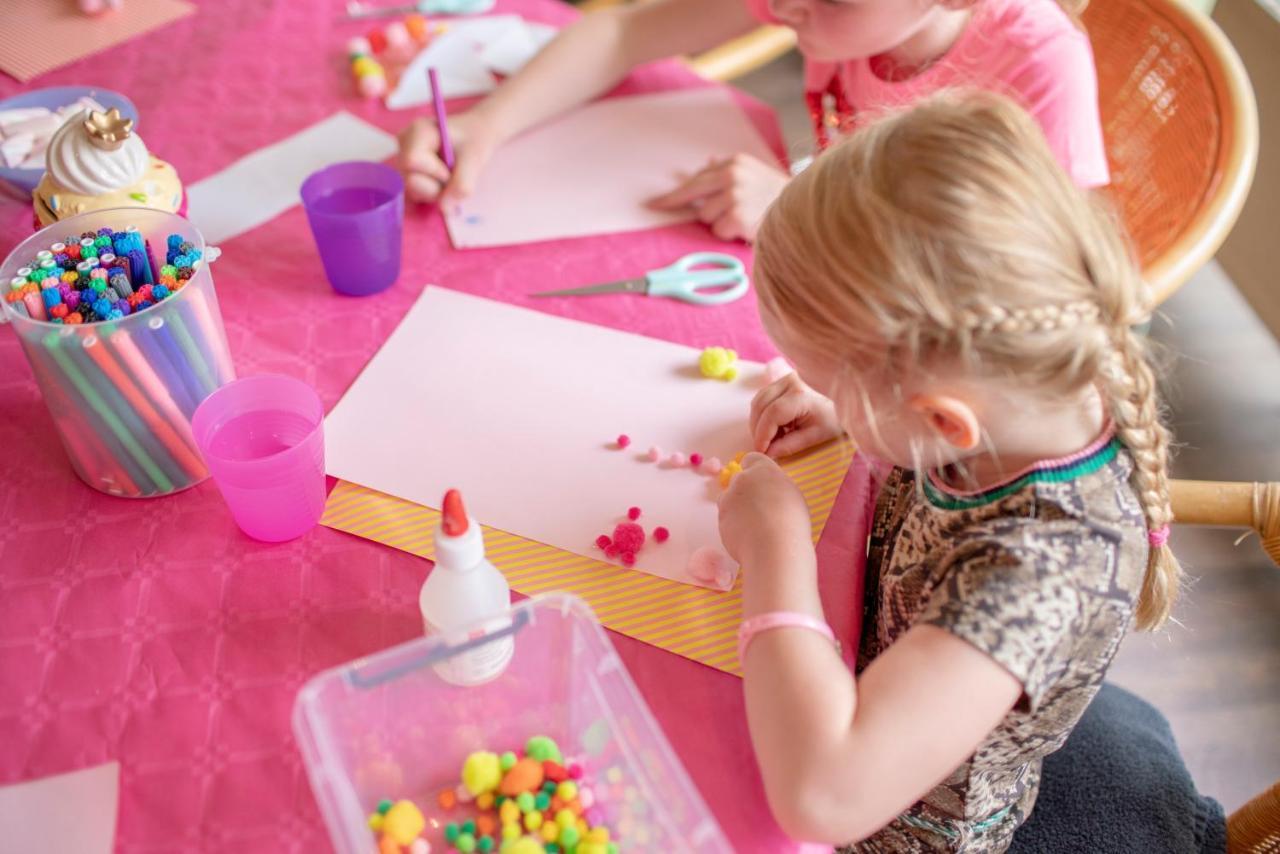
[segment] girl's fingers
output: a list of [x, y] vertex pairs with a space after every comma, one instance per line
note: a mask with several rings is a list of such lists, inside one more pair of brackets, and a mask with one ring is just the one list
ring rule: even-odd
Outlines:
[[777, 381], [765, 387], [756, 393], [752, 401], [749, 414], [749, 426], [753, 435], [762, 412], [781, 396], [787, 393], [790, 384], [784, 381]]
[[439, 196], [442, 186], [441, 182], [424, 174], [416, 173], [409, 173], [405, 178], [406, 194], [411, 200], [421, 202], [434, 202]]
[[753, 443], [758, 452], [765, 452], [776, 439], [781, 428], [794, 422], [803, 415], [803, 401], [798, 395], [782, 395], [762, 411], [753, 431]]
[[688, 206], [698, 200], [714, 194], [726, 188], [732, 181], [731, 175], [724, 169], [717, 165], [703, 170], [694, 175], [670, 192], [652, 199], [648, 203], [651, 207], [662, 210], [672, 210]]
[[816, 425], [808, 425], [799, 429], [785, 434], [777, 438], [768, 447], [766, 454], [773, 459], [781, 459], [803, 451], [825, 440], [822, 428]]
[[713, 225], [732, 209], [734, 202], [730, 194], [722, 191], [704, 200], [703, 204], [698, 209], [697, 216], [700, 221], [708, 225]]

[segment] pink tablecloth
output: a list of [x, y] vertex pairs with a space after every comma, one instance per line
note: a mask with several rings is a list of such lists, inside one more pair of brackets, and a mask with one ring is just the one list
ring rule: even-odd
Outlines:
[[[171, 498], [136, 503], [100, 495], [75, 480], [12, 333], [0, 329], [0, 632], [0, 783], [33, 778], [118, 758], [123, 765], [118, 850], [124, 852], [325, 850], [328, 845], [289, 726], [290, 708], [299, 685], [318, 671], [413, 637], [421, 630], [415, 599], [426, 565], [404, 554], [322, 528], [279, 547], [254, 543], [237, 532], [210, 482]], [[390, 292], [364, 300], [340, 299], [326, 286], [301, 209], [228, 242], [213, 270], [239, 374], [282, 371], [315, 385], [328, 407], [334, 404], [428, 282], [527, 305], [531, 289], [625, 277], [709, 245], [709, 235], [697, 226], [496, 250], [452, 251], [437, 213], [418, 209], [407, 216], [403, 277]], [[189, 182], [205, 177], [240, 157], [344, 108], [392, 131], [407, 118], [352, 98], [340, 46], [361, 28], [340, 20], [341, 0], [205, 0], [195, 17], [37, 80], [38, 85], [94, 84], [127, 92], [141, 109], [143, 138]], [[745, 729], [739, 680], [615, 634], [620, 653], [738, 851], [775, 852], [786, 848], [768, 813]], [[749, 298], [719, 310], [627, 297], [536, 303], [544, 310], [693, 345], [725, 344], [754, 359], [773, 356]], [[829, 616], [847, 638], [854, 625], [862, 554], [864, 479], [849, 478], [820, 549]], [[640, 71], [625, 87], [635, 92], [700, 85], [688, 72], [667, 63]], [[5, 251], [30, 231], [30, 207], [0, 200], [0, 249]], [[510, 0], [499, 9], [563, 24], [572, 10], [547, 0]], [[772, 144], [781, 146], [773, 116], [756, 103], [748, 109]], [[20, 91], [14, 82], [0, 78], [0, 98]], [[536, 213], [537, 199], [512, 200]]]

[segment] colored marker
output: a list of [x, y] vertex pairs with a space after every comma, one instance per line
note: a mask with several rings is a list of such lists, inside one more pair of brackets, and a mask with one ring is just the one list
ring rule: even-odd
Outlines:
[[432, 101], [440, 136], [440, 151], [441, 157], [446, 167], [452, 171], [455, 166], [454, 154], [449, 135], [446, 120], [445, 103], [440, 90], [437, 72], [434, 67], [429, 67], [427, 71], [432, 95]]

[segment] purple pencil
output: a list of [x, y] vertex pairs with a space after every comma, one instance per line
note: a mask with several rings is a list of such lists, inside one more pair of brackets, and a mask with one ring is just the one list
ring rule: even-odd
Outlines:
[[454, 155], [447, 127], [444, 99], [440, 92], [437, 72], [434, 67], [429, 67], [427, 70], [432, 96], [433, 107], [440, 135], [440, 153], [443, 161], [448, 169], [453, 170], [455, 165]]

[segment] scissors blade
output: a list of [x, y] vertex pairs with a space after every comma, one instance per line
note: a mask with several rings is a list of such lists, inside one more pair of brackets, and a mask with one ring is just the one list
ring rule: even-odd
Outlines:
[[646, 278], [633, 278], [583, 287], [542, 292], [530, 294], [534, 297], [557, 297], [610, 294], [619, 293], [635, 293], [642, 294], [648, 292], [648, 282]]

